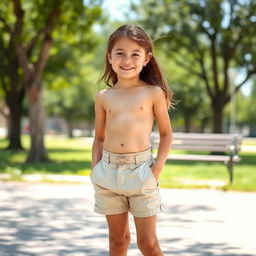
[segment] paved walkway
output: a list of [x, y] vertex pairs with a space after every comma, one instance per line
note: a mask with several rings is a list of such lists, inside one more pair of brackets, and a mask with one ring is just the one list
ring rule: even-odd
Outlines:
[[[32, 256], [36, 255], [57, 256], [63, 256], [67, 255], [74, 256], [106, 256], [108, 247], [107, 230], [105, 218], [93, 212], [93, 190], [90, 184], [66, 185], [0, 182], [0, 256]], [[158, 216], [158, 230], [160, 242], [165, 255], [188, 256], [206, 256], [210, 255], [225, 256], [256, 256], [256, 193], [223, 192], [212, 190], [192, 190], [162, 189], [162, 196], [166, 206], [166, 212]], [[135, 230], [132, 218], [130, 216], [130, 225], [132, 233], [132, 241], [128, 255], [133, 256], [141, 255], [136, 246]]]

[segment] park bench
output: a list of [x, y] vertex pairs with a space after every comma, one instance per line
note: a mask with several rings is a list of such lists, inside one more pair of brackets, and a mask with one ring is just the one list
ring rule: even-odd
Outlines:
[[[219, 162], [223, 162], [227, 166], [229, 174], [229, 180], [231, 184], [233, 180], [233, 164], [240, 161], [239, 153], [242, 140], [242, 134], [221, 134], [199, 133], [173, 133], [172, 149], [186, 150], [185, 154], [173, 154], [171, 151], [167, 159], [173, 160], [188, 161], [198, 161]], [[151, 143], [152, 151], [158, 148], [159, 142], [159, 136], [157, 132], [153, 132], [151, 138]], [[197, 151], [196, 154], [190, 154], [186, 152], [189, 151]], [[156, 153], [153, 153], [153, 156], [156, 157]]]

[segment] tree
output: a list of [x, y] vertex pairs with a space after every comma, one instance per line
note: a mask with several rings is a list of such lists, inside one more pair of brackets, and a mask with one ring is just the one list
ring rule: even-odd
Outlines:
[[213, 132], [218, 133], [222, 133], [223, 114], [224, 108], [230, 100], [230, 87], [229, 68], [235, 68], [239, 73], [239, 69], [244, 68], [246, 74], [243, 81], [235, 85], [235, 92], [238, 92], [243, 85], [256, 73], [256, 2], [252, 0], [244, 1], [228, 0], [219, 0], [215, 1], [205, 0], [200, 1], [192, 0], [162, 0], [157, 2], [152, 0], [141, 1], [140, 5], [132, 4], [132, 8], [138, 15], [138, 20], [158, 39], [158, 43], [169, 57], [175, 60], [176, 64], [187, 70], [190, 74], [199, 78], [204, 85], [210, 100], [213, 113]]
[[[247, 135], [251, 136], [255, 136], [256, 122], [256, 118], [255, 114], [256, 110], [255, 99], [256, 101], [256, 80], [254, 80], [252, 84], [250, 85], [252, 85], [250, 93], [245, 95], [241, 93], [241, 92], [237, 94], [235, 101], [236, 113], [236, 126], [241, 128], [241, 129], [245, 128], [249, 134]], [[230, 115], [231, 110], [231, 105], [227, 110], [225, 114]]]
[[13, 37], [12, 30], [9, 24], [8, 24], [12, 18], [10, 7], [5, 1], [0, 3], [1, 8], [0, 15], [0, 79], [0, 87], [2, 90], [2, 96], [9, 110], [8, 114], [1, 108], [1, 112], [5, 117], [8, 121], [8, 134], [9, 144], [7, 148], [14, 150], [22, 149], [21, 140], [20, 141], [21, 128], [20, 121], [21, 123], [22, 104], [25, 94], [24, 85], [17, 57], [15, 53], [15, 47]]
[[[174, 126], [176, 126], [175, 123], [178, 117], [182, 117], [183, 121], [183, 130], [186, 132], [191, 132], [194, 127], [199, 127], [200, 131], [204, 130], [210, 116], [209, 117], [210, 112], [207, 110], [209, 107], [209, 103], [207, 100], [207, 95], [203, 89], [203, 85], [201, 81], [196, 77], [191, 76], [187, 71], [183, 69], [165, 55], [161, 50], [156, 47], [154, 52], [161, 66], [164, 71], [165, 76], [171, 88], [174, 93], [174, 108], [171, 113], [173, 117]], [[165, 65], [161, 65], [162, 62]]]
[[256, 136], [256, 115], [255, 117], [256, 109], [255, 103], [256, 97], [256, 80], [254, 80], [253, 83], [252, 91], [249, 97], [248, 111], [248, 120], [247, 124], [251, 125], [250, 126], [250, 135], [252, 136]]
[[[34, 2], [28, 1], [13, 0], [13, 5], [12, 24], [10, 24], [3, 18], [0, 19], [6, 31], [8, 31], [13, 42], [17, 59], [22, 71], [22, 79], [28, 100], [29, 104], [30, 133], [31, 139], [31, 146], [27, 161], [34, 162], [47, 161], [48, 159], [44, 144], [44, 112], [42, 100], [43, 85], [42, 84], [42, 78], [47, 62], [52, 44], [59, 31], [65, 35], [77, 33], [76, 38], [73, 43], [81, 42], [85, 43], [84, 36], [90, 30], [93, 23], [101, 14], [101, 10], [99, 6], [100, 1], [86, 1], [76, 0], [71, 2], [58, 0], [54, 1], [47, 0]], [[4, 5], [10, 5], [6, 1]]]
[[[73, 131], [74, 123], [79, 121], [81, 122], [92, 121], [94, 110], [94, 103], [93, 99], [97, 89], [96, 82], [99, 76], [99, 71], [94, 68], [92, 64], [95, 60], [95, 51], [92, 51], [86, 55], [81, 55], [81, 51], [79, 49], [75, 50], [72, 50], [72, 56], [66, 53], [67, 59], [63, 56], [62, 60], [65, 65], [63, 69], [59, 69], [58, 72], [47, 72], [45, 80], [47, 87], [44, 97], [44, 102], [47, 112], [51, 115], [58, 115], [65, 119], [68, 125], [68, 129], [69, 137], [73, 137]], [[51, 65], [49, 65], [47, 69], [51, 70]], [[54, 59], [51, 63], [54, 65]]]

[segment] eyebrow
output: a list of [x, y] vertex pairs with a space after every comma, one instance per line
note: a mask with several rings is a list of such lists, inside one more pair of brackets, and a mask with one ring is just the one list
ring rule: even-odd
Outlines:
[[[125, 51], [121, 48], [117, 48], [119, 49], [115, 49], [115, 53], [117, 51]], [[134, 50], [132, 51], [134, 52], [142, 52], [138, 49]]]

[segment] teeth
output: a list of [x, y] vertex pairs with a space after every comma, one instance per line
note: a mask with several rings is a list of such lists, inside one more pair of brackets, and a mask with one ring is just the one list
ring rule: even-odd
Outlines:
[[120, 67], [125, 70], [130, 70], [134, 68], [132, 68]]

